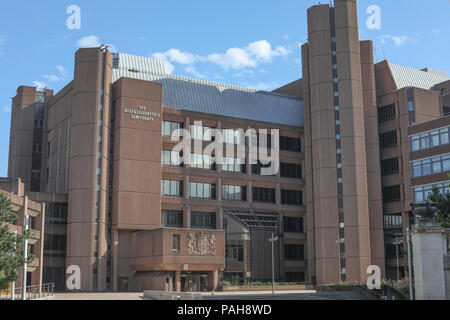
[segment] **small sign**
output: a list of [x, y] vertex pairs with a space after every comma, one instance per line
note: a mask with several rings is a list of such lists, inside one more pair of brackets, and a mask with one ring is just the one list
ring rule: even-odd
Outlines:
[[130, 119], [144, 121], [154, 121], [155, 118], [160, 118], [162, 114], [158, 113], [152, 112], [147, 111], [147, 107], [143, 106], [139, 106], [137, 109], [133, 109], [129, 108], [124, 109], [124, 113], [130, 114]]

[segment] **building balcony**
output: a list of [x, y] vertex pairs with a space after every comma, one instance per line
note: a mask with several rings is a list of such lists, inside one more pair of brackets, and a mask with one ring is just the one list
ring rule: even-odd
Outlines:
[[176, 228], [162, 228], [160, 229], [137, 232], [133, 234], [131, 245], [132, 248], [130, 262], [131, 267], [136, 271], [212, 271], [224, 269], [225, 263], [225, 232], [221, 230], [178, 229]]

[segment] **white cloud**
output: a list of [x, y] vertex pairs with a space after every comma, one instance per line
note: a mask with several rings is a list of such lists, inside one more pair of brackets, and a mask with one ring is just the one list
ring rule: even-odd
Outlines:
[[234, 48], [228, 49], [226, 53], [224, 54], [215, 53], [208, 56], [208, 60], [218, 65], [226, 70], [232, 69], [239, 70], [237, 69], [253, 68], [257, 67], [259, 63], [263, 62], [266, 63], [271, 63], [273, 57], [286, 56], [290, 54], [291, 50], [283, 46], [280, 46], [273, 50], [271, 44], [265, 40], [251, 42], [247, 47], [241, 48]]
[[189, 66], [185, 68], [185, 71], [189, 73], [198, 78], [206, 78], [206, 76], [202, 74], [198, 71], [196, 70], [194, 66]]
[[168, 60], [164, 53], [158, 52], [152, 55], [153, 58], [158, 59], [163, 61], [165, 69], [165, 72], [168, 74], [172, 74], [175, 69], [175, 68]]
[[2, 112], [3, 112], [7, 113], [11, 111], [11, 107], [9, 106], [3, 106], [2, 108]]
[[263, 91], [271, 91], [280, 87], [280, 84], [275, 82], [266, 83], [264, 82], [259, 82], [258, 84], [254, 85], [250, 85], [247, 87]]
[[386, 34], [388, 35], [383, 35], [379, 37], [378, 38], [381, 44], [386, 44], [387, 41], [391, 41], [396, 47], [400, 47], [404, 45], [409, 43], [413, 44], [417, 44], [419, 42], [416, 38], [405, 35], [396, 36], [390, 35]]
[[83, 48], [100, 47], [101, 43], [100, 44], [100, 39], [96, 36], [92, 35], [90, 36], [86, 36], [78, 40], [76, 46], [77, 44], [77, 47]]
[[203, 57], [189, 53], [190, 52], [183, 52], [178, 49], [171, 49], [165, 53], [164, 54], [167, 58], [174, 62], [181, 64], [193, 64], [194, 62], [203, 60]]
[[285, 40], [289, 40], [289, 35], [287, 34], [283, 36], [284, 41]]
[[67, 71], [63, 66], [59, 65], [57, 66], [56, 67], [56, 68], [59, 72], [61, 75], [66, 75], [67, 73]]
[[[101, 42], [99, 37], [94, 35], [89, 35], [91, 36], [86, 36], [82, 38], [77, 41], [76, 46], [80, 48], [95, 48], [100, 47], [103, 43]], [[108, 46], [109, 46], [109, 50], [112, 52], [117, 52], [117, 50], [113, 45], [109, 44], [104, 44]]]
[[438, 29], [433, 29], [432, 32], [434, 35], [439, 35], [440, 34], [440, 30]]
[[[228, 49], [225, 53], [212, 53], [204, 56], [193, 54], [188, 52], [173, 48], [165, 52], [157, 52], [151, 55], [155, 58], [162, 60], [166, 67], [166, 71], [171, 74], [175, 68], [173, 63], [192, 66], [196, 63], [200, 62], [204, 63], [208, 62], [216, 65], [227, 71], [231, 69], [234, 70], [241, 70], [249, 68], [255, 68], [262, 63], [271, 63], [273, 58], [278, 57], [285, 57], [292, 53], [290, 49], [283, 46], [279, 46], [273, 49], [271, 44], [266, 40], [259, 40], [251, 43], [245, 47], [240, 48], [236, 47]], [[187, 72], [200, 74], [195, 68], [184, 68]]]
[[53, 82], [66, 81], [65, 76], [67, 73], [67, 71], [63, 66], [59, 65], [54, 67], [58, 70], [59, 75], [51, 74], [47, 74], [42, 77], [48, 82]]
[[47, 87], [47, 84], [44, 82], [38, 81], [34, 81], [33, 83], [35, 87], [38, 87], [36, 88], [40, 91]]

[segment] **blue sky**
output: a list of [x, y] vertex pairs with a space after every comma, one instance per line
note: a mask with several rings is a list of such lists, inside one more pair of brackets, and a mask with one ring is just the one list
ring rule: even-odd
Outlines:
[[[58, 91], [72, 78], [74, 53], [80, 45], [87, 46], [102, 43], [110, 44], [119, 52], [165, 59], [168, 69], [175, 74], [201, 78], [266, 90], [270, 90], [301, 77], [301, 58], [299, 44], [305, 42], [307, 36], [306, 9], [320, 1], [302, 0], [224, 0], [167, 0], [163, 1], [145, 0], [111, 1], [62, 0], [56, 1], [4, 1], [0, 15], [0, 176], [7, 176], [11, 98], [20, 84], [46, 86]], [[450, 71], [450, 18], [450, 2], [446, 0], [359, 0], [360, 39], [373, 39], [378, 62], [385, 58], [395, 63], [416, 68], [430, 67]], [[381, 8], [381, 29], [370, 30], [365, 24], [369, 16], [366, 11], [372, 4]], [[70, 5], [77, 5], [81, 11], [81, 29], [67, 29], [66, 22], [70, 14], [65, 12]]]

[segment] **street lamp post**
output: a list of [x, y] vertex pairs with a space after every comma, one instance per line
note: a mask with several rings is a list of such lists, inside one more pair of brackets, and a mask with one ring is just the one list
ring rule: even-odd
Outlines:
[[274, 280], [275, 276], [274, 253], [274, 244], [279, 238], [274, 236], [273, 232], [269, 241], [270, 242], [271, 242], [272, 260], [272, 293], [274, 296], [275, 292], [275, 282]]
[[[11, 287], [11, 300], [15, 300], [15, 281], [13, 281]], [[14, 233], [14, 251], [16, 254], [17, 246], [17, 230], [15, 230]]]
[[[27, 270], [28, 250], [28, 241], [26, 237], [25, 236], [24, 243], [24, 262], [23, 266], [22, 285], [22, 300], [26, 300], [26, 292], [27, 274]], [[29, 217], [28, 215], [24, 215], [24, 233], [28, 231], [29, 227]]]

